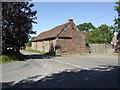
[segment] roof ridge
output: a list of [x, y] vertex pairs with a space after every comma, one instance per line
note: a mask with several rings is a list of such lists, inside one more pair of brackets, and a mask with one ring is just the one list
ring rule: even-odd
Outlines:
[[64, 30], [71, 22], [66, 22], [66, 23], [59, 25], [47, 31], [42, 32], [33, 40], [31, 41], [36, 41], [45, 39], [49, 38], [53, 38], [54, 37], [55, 38], [59, 36]]
[[66, 24], [68, 23], [66, 23], [58, 25], [53, 28], [50, 28], [52, 29], [45, 31], [47, 32], [53, 30], [53, 29], [61, 26]]

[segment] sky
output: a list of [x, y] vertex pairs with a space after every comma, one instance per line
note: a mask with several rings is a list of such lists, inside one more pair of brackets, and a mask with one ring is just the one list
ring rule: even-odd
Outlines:
[[74, 22], [76, 25], [81, 24], [86, 22], [90, 22], [96, 27], [100, 26], [102, 24], [113, 25], [114, 23], [113, 21], [116, 16], [117, 18], [117, 13], [114, 9], [114, 6], [116, 6], [115, 2], [33, 2], [35, 6], [31, 9], [33, 10], [37, 10], [37, 24], [33, 25], [33, 30], [37, 31], [37, 34], [30, 36], [36, 36], [40, 33], [44, 31], [50, 30], [56, 26], [66, 23], [68, 20], [68, 19], [72, 18], [74, 21]]

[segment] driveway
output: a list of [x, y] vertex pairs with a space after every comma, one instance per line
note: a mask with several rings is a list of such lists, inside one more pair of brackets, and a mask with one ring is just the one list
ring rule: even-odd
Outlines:
[[95, 54], [97, 55], [92, 54], [90, 55], [72, 56], [60, 57], [53, 57], [43, 58], [43, 56], [35, 53], [25, 52], [27, 51], [22, 51], [23, 54], [32, 56], [31, 59], [28, 59], [24, 61], [13, 62], [11, 63], [2, 65], [2, 80], [0, 81], [3, 85], [3, 88], [11, 87], [12, 88], [33, 88], [31, 87], [38, 88], [63, 88], [67, 87], [71, 88], [80, 87], [78, 88], [91, 87], [99, 87], [97, 88], [104, 87], [118, 87], [119, 85], [118, 79], [119, 81], [118, 72], [119, 69], [118, 64], [118, 56], [116, 55], [107, 55], [109, 54], [103, 55], [104, 54], [99, 55]]

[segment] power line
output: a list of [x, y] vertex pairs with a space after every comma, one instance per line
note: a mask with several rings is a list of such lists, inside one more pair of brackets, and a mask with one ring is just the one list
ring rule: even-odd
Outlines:
[[107, 17], [112, 15], [112, 13], [107, 13], [109, 14], [106, 14], [102, 16], [89, 20], [86, 21], [93, 21], [103, 18], [107, 16]]

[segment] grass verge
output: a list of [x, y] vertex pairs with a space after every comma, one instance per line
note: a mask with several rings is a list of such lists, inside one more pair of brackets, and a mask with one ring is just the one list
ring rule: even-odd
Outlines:
[[25, 49], [25, 51], [36, 53], [41, 54], [45, 54], [47, 53], [43, 52], [31, 49]]
[[6, 55], [1, 55], [0, 58], [0, 64], [4, 64], [17, 61], [21, 61], [25, 59], [27, 57], [23, 55], [19, 53], [20, 54], [16, 54]]

